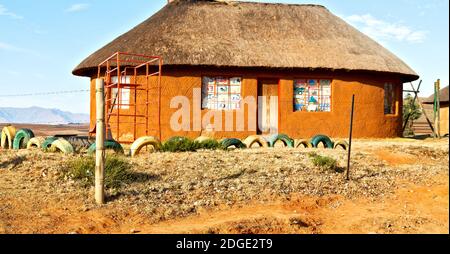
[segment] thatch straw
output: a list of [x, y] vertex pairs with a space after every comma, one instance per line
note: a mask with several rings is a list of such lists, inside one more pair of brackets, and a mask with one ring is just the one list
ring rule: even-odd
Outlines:
[[396, 56], [368, 37], [328, 11], [325, 7], [316, 5], [282, 4], [271, 4], [265, 3], [179, 0], [168, 4], [150, 18], [105, 46], [87, 58], [72, 72], [76, 75], [91, 76], [99, 63], [115, 52], [120, 51], [163, 56], [165, 65], [182, 65], [244, 67], [293, 68], [371, 71], [400, 74], [405, 81], [410, 81], [418, 78], [417, 74]]
[[[449, 86], [448, 86], [444, 88], [442, 88], [439, 92], [439, 96], [441, 104], [442, 103], [448, 103], [449, 101]], [[428, 104], [433, 104], [434, 102], [434, 94], [433, 94], [427, 98], [423, 100], [423, 103]]]

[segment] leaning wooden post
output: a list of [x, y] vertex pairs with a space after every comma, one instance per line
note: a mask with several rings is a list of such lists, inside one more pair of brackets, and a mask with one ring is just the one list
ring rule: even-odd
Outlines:
[[104, 79], [100, 78], [96, 80], [96, 156], [95, 179], [95, 197], [96, 203], [100, 205], [105, 203], [104, 192], [104, 173], [105, 151], [104, 143], [105, 137], [105, 108], [104, 85]]
[[347, 166], [346, 176], [346, 180], [350, 180], [350, 162], [351, 156], [352, 138], [353, 127], [354, 109], [355, 95], [353, 95], [352, 98], [351, 112], [349, 134], [349, 141]]

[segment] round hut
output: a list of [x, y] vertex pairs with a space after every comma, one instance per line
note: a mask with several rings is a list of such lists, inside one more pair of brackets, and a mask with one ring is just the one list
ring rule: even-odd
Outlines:
[[[110, 92], [110, 96], [121, 99], [116, 106], [112, 104], [109, 117], [113, 137], [121, 142], [132, 142], [142, 135], [154, 135], [164, 140], [173, 136], [197, 137], [208, 132], [218, 138], [225, 137], [243, 138], [256, 134], [284, 133], [294, 138], [309, 138], [317, 134], [324, 134], [335, 138], [348, 136], [351, 101], [352, 95], [356, 96], [355, 109], [354, 136], [358, 138], [381, 138], [402, 136], [402, 83], [418, 80], [418, 75], [400, 59], [376, 42], [354, 28], [322, 6], [314, 5], [195, 0], [179, 0], [170, 2], [153, 16], [89, 56], [73, 70], [73, 75], [91, 77], [91, 130], [95, 129], [95, 79], [104, 75], [97, 66], [116, 52], [130, 52], [142, 55], [159, 56], [163, 59], [159, 82], [148, 83], [156, 79], [141, 71], [129, 75], [125, 73], [118, 83], [130, 83], [146, 88], [145, 95], [130, 86], [125, 86]], [[177, 103], [174, 98], [187, 98], [189, 119], [176, 119], [181, 115], [179, 109], [187, 103]], [[244, 121], [238, 116], [242, 111]], [[118, 114], [122, 119], [116, 122]]]

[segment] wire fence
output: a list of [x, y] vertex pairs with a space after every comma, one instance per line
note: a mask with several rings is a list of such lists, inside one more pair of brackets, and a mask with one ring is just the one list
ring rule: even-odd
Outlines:
[[18, 94], [0, 94], [0, 97], [6, 98], [7, 97], [21, 97], [38, 96], [55, 95], [66, 94], [70, 94], [81, 93], [90, 92], [90, 90], [67, 90], [65, 91], [61, 91], [43, 92], [30, 93]]

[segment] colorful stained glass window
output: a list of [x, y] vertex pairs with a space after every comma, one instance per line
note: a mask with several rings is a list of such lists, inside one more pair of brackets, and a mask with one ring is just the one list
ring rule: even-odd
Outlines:
[[331, 112], [331, 80], [323, 79], [298, 79], [294, 81], [294, 111], [319, 112]]
[[226, 78], [224, 77], [203, 77], [202, 88], [202, 109], [225, 110], [234, 110], [240, 108], [242, 79], [239, 77]]

